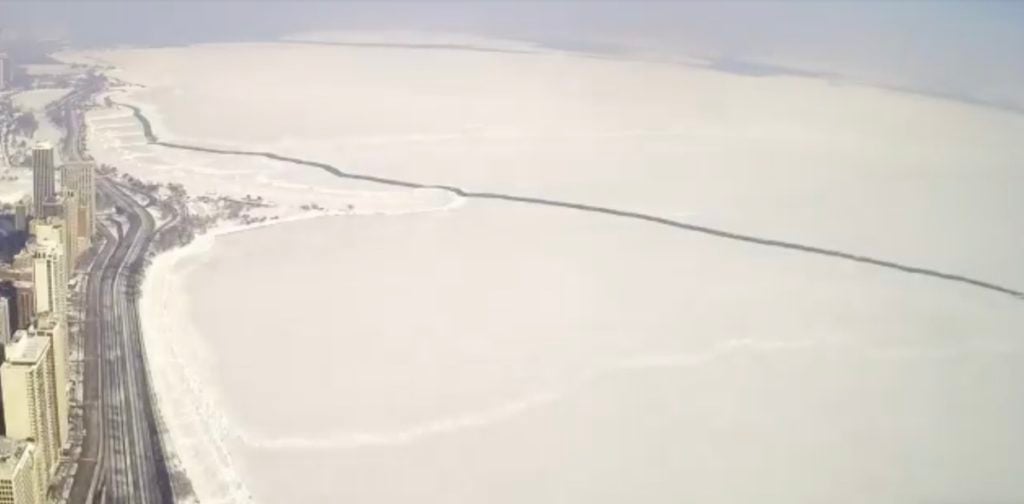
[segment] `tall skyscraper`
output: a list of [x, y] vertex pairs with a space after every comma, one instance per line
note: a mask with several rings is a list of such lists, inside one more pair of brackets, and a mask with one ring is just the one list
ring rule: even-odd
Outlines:
[[11, 317], [11, 308], [9, 300], [7, 297], [0, 297], [0, 345], [7, 345], [10, 341], [12, 335], [10, 323]]
[[35, 314], [35, 292], [33, 283], [25, 281], [15, 281], [14, 285], [16, 293], [15, 302], [15, 331], [29, 328]]
[[72, 162], [62, 166], [62, 186], [65, 191], [72, 190], [77, 196], [78, 233], [76, 237], [79, 242], [77, 246], [79, 252], [86, 249], [90, 246], [95, 228], [95, 165], [90, 162]]
[[65, 258], [67, 263], [66, 270], [69, 277], [73, 275], [75, 263], [80, 252], [79, 245], [81, 236], [78, 198], [78, 194], [72, 189], [65, 188], [63, 191], [63, 223]]
[[6, 53], [0, 52], [0, 91], [6, 89], [8, 80], [8, 74], [10, 70], [8, 69], [9, 61]]
[[33, 195], [34, 215], [37, 219], [45, 215], [44, 206], [47, 202], [53, 199], [55, 195], [55, 182], [54, 149], [49, 143], [41, 142], [34, 147], [32, 155], [33, 171]]
[[57, 218], [63, 218], [64, 207], [61, 200], [57, 195], [45, 200], [42, 206], [42, 213], [35, 216], [38, 219], [43, 219], [52, 217]]
[[28, 229], [28, 217], [30, 204], [27, 200], [27, 198], [23, 198], [15, 204], [15, 212], [14, 225], [16, 231], [26, 232]]
[[59, 314], [66, 314], [67, 281], [66, 264], [63, 247], [58, 243], [44, 241], [38, 242], [34, 257], [33, 276], [33, 286], [35, 293], [35, 313], [53, 312]]
[[53, 364], [51, 354], [50, 338], [31, 338], [23, 331], [18, 331], [7, 351], [6, 360], [0, 367], [0, 383], [3, 383], [2, 392], [7, 437], [23, 440], [33, 440], [38, 451], [34, 460], [37, 488], [41, 489], [40, 495], [45, 495], [46, 485], [59, 456], [57, 414]]
[[[17, 289], [14, 280], [4, 280], [0, 282], [0, 297], [5, 298], [6, 302], [8, 315], [7, 322], [8, 332], [6, 341], [3, 343], [9, 342], [14, 331], [17, 330]], [[0, 325], [4, 322], [0, 320]], [[2, 362], [2, 357], [0, 357], [0, 362]]]
[[34, 325], [28, 331], [29, 337], [50, 339], [51, 349], [50, 355], [54, 372], [53, 376], [55, 389], [58, 432], [58, 446], [64, 446], [67, 442], [69, 431], [69, 397], [68, 393], [70, 356], [65, 319], [61, 316], [51, 313], [43, 313], [38, 316]]
[[44, 499], [40, 497], [38, 490], [39, 486], [35, 480], [34, 467], [35, 445], [31, 442], [4, 437], [0, 437], [0, 504], [43, 504]]
[[63, 249], [65, 245], [65, 236], [63, 219], [59, 217], [53, 217], [45, 219], [40, 219], [35, 223], [33, 232], [37, 245], [46, 244], [50, 244]]

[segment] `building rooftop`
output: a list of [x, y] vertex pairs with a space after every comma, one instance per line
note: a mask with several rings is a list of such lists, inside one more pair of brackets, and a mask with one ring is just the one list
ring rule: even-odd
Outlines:
[[[23, 256], [20, 261], [15, 261], [11, 264], [0, 264], [0, 280], [7, 281], [22, 281], [32, 278], [31, 263], [26, 264]], [[33, 257], [31, 255], [27, 257], [30, 261]]]
[[14, 472], [17, 466], [30, 446], [29, 442], [25, 441], [11, 439], [6, 437], [0, 436], [0, 479], [9, 479]]
[[61, 325], [61, 319], [49, 311], [44, 311], [46, 312], [39, 313], [36, 319], [32, 325], [32, 328], [38, 331], [51, 331]]
[[39, 149], [44, 150], [53, 148], [52, 144], [46, 141], [39, 141], [34, 147], [34, 149]]
[[6, 363], [15, 364], [34, 364], [38, 362], [42, 359], [49, 347], [50, 343], [49, 338], [37, 337], [29, 337], [27, 331], [20, 330], [15, 332], [11, 342], [5, 349], [6, 359]]
[[63, 249], [60, 243], [53, 239], [46, 239], [37, 243], [35, 249], [33, 257], [40, 258], [63, 256]]

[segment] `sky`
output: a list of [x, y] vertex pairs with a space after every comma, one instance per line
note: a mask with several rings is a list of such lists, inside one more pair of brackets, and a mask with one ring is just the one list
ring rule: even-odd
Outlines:
[[790, 2], [608, 2], [563, 0], [524, 2], [480, 1], [450, 2], [234, 2], [230, 1], [118, 2], [0, 2], [0, 25], [12, 34], [65, 38], [78, 45], [174, 45], [200, 42], [269, 40], [294, 32], [337, 29], [443, 30], [533, 40], [561, 47], [609, 49], [625, 48], [764, 65], [831, 75], [855, 81], [978, 102], [1024, 112], [1024, 2], [882, 1], [852, 2], [798, 1]]

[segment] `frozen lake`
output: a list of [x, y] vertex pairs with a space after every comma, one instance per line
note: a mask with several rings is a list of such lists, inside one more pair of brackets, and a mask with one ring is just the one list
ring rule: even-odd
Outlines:
[[927, 498], [1020, 495], [1018, 472], [1024, 462], [1024, 408], [1018, 398], [1024, 360], [1019, 335], [1024, 319], [1019, 301], [923, 278], [784, 251], [764, 250], [606, 217], [496, 203], [470, 203], [455, 211], [411, 216], [322, 218], [221, 236], [209, 251], [178, 263], [184, 307], [171, 302], [164, 316], [194, 321], [199, 340], [174, 342], [207, 354], [199, 379], [215, 384], [213, 401], [226, 418], [225, 437], [244, 481], [259, 501], [462, 502], [672, 502], [699, 500], [716, 502], [905, 501]]
[[[89, 113], [90, 149], [98, 159], [149, 180], [183, 183], [192, 193], [262, 194], [285, 217], [312, 200], [333, 211], [355, 205], [357, 215], [323, 217], [207, 237], [156, 259], [146, 281], [142, 307], [146, 345], [171, 442], [204, 501], [311, 502], [837, 502], [1010, 502], [1024, 498], [1023, 303], [1011, 296], [964, 284], [840, 259], [730, 240], [611, 215], [517, 202], [467, 199], [338, 179], [316, 169], [257, 158], [208, 154], [147, 145], [129, 111], [115, 106]], [[209, 146], [277, 152], [375, 176], [598, 205], [889, 260], [1020, 288], [1024, 285], [1024, 236], [1018, 231], [1024, 204], [1010, 189], [1024, 185], [1021, 116], [901, 93], [805, 78], [737, 76], [673, 63], [605, 59], [528, 47], [512, 52], [287, 44], [231, 44], [89, 53], [116, 66], [113, 76], [142, 85], [114, 98], [141, 106], [163, 139]]]

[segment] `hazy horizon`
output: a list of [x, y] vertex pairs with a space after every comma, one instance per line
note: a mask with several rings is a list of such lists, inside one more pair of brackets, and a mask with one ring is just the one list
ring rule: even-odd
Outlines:
[[836, 80], [858, 82], [995, 106], [1019, 112], [1024, 109], [1024, 58], [1019, 58], [1019, 48], [1024, 46], [1024, 4], [1009, 2], [639, 2], [420, 2], [369, 3], [355, 2], [9, 2], [0, 4], [0, 26], [10, 36], [68, 39], [75, 46], [159, 46], [211, 42], [270, 41], [291, 33], [320, 30], [414, 30], [459, 32], [536, 41], [550, 46], [591, 50], [638, 50], [721, 61], [720, 70], [752, 68], [755, 76], [782, 71], [826, 75]]

